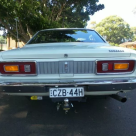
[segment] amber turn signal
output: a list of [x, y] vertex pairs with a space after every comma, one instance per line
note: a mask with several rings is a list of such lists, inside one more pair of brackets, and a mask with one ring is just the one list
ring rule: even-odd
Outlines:
[[129, 63], [114, 63], [114, 70], [127, 70], [129, 67]]
[[17, 65], [4, 65], [4, 68], [5, 72], [19, 72], [19, 66]]

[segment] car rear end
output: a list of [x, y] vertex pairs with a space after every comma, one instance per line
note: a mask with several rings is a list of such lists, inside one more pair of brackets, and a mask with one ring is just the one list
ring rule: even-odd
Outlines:
[[0, 78], [1, 90], [6, 93], [11, 95], [34, 96], [34, 95], [41, 96], [47, 96], [51, 98], [78, 97], [83, 97], [89, 95], [108, 95], [115, 94], [119, 92], [124, 92], [135, 89], [135, 60], [130, 59], [124, 60], [99, 60], [94, 59], [94, 60], [87, 59], [81, 60], [77, 59], [75, 60], [71, 60], [47, 61], [44, 60], [36, 61], [31, 60], [15, 62], [1, 62], [0, 65], [1, 74]]
[[[67, 106], [69, 101], [84, 101], [86, 97], [93, 95], [108, 95], [112, 97], [121, 101], [126, 101], [115, 94], [117, 94], [120, 92], [127, 92], [136, 88], [136, 80], [135, 61], [135, 57], [131, 57], [131, 51], [126, 49], [109, 46], [105, 41], [99, 43], [95, 42], [94, 43], [94, 37], [92, 37], [92, 34], [90, 38], [93, 42], [89, 43], [79, 42], [79, 39], [82, 40], [84, 39], [80, 37], [77, 42], [61, 42], [41, 44], [36, 43], [28, 44], [22, 48], [1, 53], [0, 68], [0, 89], [3, 93], [11, 95], [22, 96], [29, 96], [33, 100], [41, 99], [45, 96], [51, 99], [56, 102], [64, 101]], [[43, 37], [41, 41], [43, 42]]]

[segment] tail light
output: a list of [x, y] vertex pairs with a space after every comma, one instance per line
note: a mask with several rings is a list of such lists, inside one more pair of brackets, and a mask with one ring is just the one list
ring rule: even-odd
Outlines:
[[132, 72], [134, 70], [135, 62], [134, 60], [115, 60], [113, 61], [97, 61], [97, 71], [98, 75], [100, 73], [119, 73], [128, 72]]
[[0, 65], [0, 70], [1, 74], [36, 74], [36, 67], [35, 62], [1, 62]]

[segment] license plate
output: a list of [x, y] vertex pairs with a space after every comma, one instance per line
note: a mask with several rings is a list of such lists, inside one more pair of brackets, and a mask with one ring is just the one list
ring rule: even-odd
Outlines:
[[50, 93], [50, 98], [66, 97], [84, 97], [84, 88], [82, 87], [72, 87], [70, 88], [50, 88], [49, 93], [50, 91], [49, 95]]

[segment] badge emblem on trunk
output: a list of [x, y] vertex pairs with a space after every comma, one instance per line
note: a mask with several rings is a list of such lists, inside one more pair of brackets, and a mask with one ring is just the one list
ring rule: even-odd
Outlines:
[[109, 50], [109, 52], [124, 52], [124, 50]]
[[64, 57], [67, 58], [68, 56], [68, 54], [64, 54]]
[[64, 65], [64, 69], [65, 73], [68, 73], [68, 62], [65, 62]]

